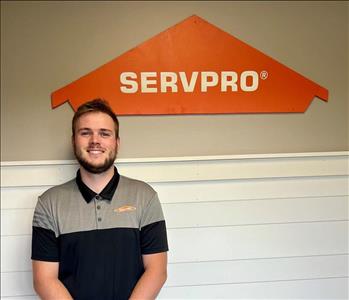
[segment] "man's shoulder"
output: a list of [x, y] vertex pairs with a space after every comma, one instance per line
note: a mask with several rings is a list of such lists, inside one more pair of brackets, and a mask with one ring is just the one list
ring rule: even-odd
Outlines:
[[69, 193], [76, 190], [77, 188], [77, 186], [75, 178], [59, 185], [54, 186], [45, 191], [44, 193], [39, 196], [42, 199], [51, 198], [55, 198], [59, 196], [64, 194]]
[[143, 181], [125, 176], [121, 175], [120, 174], [120, 179], [119, 184], [124, 188], [125, 188], [136, 191], [141, 191], [145, 193], [148, 193], [153, 195], [157, 193], [156, 192], [151, 185]]

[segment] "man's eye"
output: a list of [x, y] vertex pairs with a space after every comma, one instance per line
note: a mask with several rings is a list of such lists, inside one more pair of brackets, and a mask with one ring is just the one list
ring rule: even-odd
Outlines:
[[91, 132], [85, 131], [81, 131], [80, 134], [82, 136], [88, 136], [90, 133]]
[[102, 132], [100, 133], [102, 137], [110, 137], [111, 135], [111, 133], [107, 132]]

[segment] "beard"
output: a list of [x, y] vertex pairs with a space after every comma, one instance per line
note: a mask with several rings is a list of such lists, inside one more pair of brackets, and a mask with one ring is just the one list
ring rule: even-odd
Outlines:
[[85, 158], [83, 157], [82, 152], [80, 149], [76, 149], [75, 144], [74, 146], [74, 154], [77, 160], [82, 167], [87, 171], [94, 174], [100, 174], [110, 169], [113, 165], [117, 155], [117, 151], [113, 150], [109, 154], [105, 159], [103, 163], [98, 164], [94, 164], [90, 162]]

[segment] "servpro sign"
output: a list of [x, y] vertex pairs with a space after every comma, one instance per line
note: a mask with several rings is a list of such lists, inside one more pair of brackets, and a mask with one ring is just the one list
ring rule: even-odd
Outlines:
[[[180, 86], [182, 92], [193, 92], [198, 90], [202, 92], [207, 92], [209, 87], [214, 87], [220, 84], [220, 90], [223, 92], [227, 92], [229, 88], [232, 91], [238, 91], [239, 84], [242, 91], [255, 91], [258, 87], [259, 84], [258, 73], [254, 71], [245, 71], [241, 73], [240, 79], [238, 83], [238, 73], [231, 71], [226, 71], [219, 74], [215, 72], [200, 72], [195, 71], [190, 74], [190, 78], [189, 80], [185, 72], [178, 72], [178, 74], [174, 72], [160, 72], [159, 79], [157, 72], [141, 72], [140, 77], [140, 87], [137, 81], [137, 74], [133, 72], [123, 72], [120, 76], [121, 87], [120, 89], [122, 93], [135, 93], [140, 89], [141, 93], [158, 93], [157, 83], [158, 79], [160, 82], [160, 90], [162, 93], [173, 92], [178, 92], [178, 86]], [[197, 87], [198, 76], [200, 74], [200, 86]], [[251, 78], [251, 83], [247, 83], [248, 78]]]
[[197, 16], [192, 16], [159, 34], [79, 79], [52, 93], [52, 108], [57, 107], [68, 100], [75, 111], [83, 103], [96, 98], [106, 98], [118, 115], [192, 114], [260, 113], [287, 112], [304, 112], [315, 97], [328, 101], [328, 91], [316, 83], [289, 68]]

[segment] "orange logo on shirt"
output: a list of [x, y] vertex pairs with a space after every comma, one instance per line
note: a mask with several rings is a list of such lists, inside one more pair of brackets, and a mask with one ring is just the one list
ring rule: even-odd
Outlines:
[[52, 108], [57, 107], [68, 100], [74, 110], [83, 103], [96, 98], [106, 99], [118, 115], [188, 114], [260, 113], [287, 112], [304, 112], [308, 107], [315, 96], [328, 101], [328, 90], [310, 80], [199, 17], [194, 15], [150, 39], [79, 79], [52, 93]]
[[115, 212], [119, 212], [119, 213], [123, 212], [132, 211], [136, 210], [136, 207], [128, 205], [124, 205], [124, 206], [117, 208], [114, 209]]

